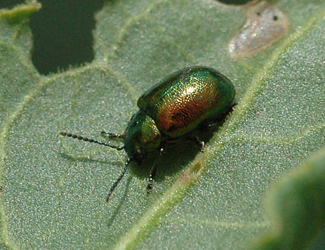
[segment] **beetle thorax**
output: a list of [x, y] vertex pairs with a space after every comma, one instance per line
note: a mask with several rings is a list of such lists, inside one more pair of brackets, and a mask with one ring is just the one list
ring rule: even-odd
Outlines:
[[140, 110], [134, 115], [130, 121], [128, 126], [125, 132], [124, 148], [130, 158], [132, 158], [136, 161], [141, 161], [142, 159], [148, 152], [153, 151], [160, 149], [162, 140], [161, 134], [156, 125], [155, 121], [151, 118], [144, 112]]

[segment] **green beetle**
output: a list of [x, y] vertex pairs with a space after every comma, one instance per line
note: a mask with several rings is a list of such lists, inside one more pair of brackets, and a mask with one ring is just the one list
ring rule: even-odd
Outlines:
[[[193, 135], [193, 131], [201, 127], [202, 124], [210, 124], [223, 117], [231, 109], [234, 104], [235, 94], [235, 88], [229, 79], [218, 71], [207, 67], [196, 66], [185, 68], [176, 72], [147, 91], [139, 98], [137, 104], [140, 110], [132, 117], [124, 133], [120, 134], [101, 132], [109, 138], [124, 140], [124, 146], [120, 147], [85, 137], [65, 132], [59, 133], [62, 135], [114, 148], [118, 150], [125, 149], [128, 156], [125, 166], [122, 173], [115, 182], [108, 193], [106, 200], [107, 202], [114, 190], [126, 172], [127, 168], [132, 160], [139, 165], [149, 152], [156, 151], [162, 151], [167, 144], [176, 143], [180, 141], [189, 140], [196, 142], [202, 150], [203, 142]], [[156, 173], [156, 166], [151, 171], [147, 189], [150, 190], [153, 185], [153, 180]]]

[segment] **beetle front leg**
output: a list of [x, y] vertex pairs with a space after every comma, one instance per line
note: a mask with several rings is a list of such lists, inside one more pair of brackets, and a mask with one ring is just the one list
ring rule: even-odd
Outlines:
[[154, 164], [150, 172], [148, 183], [147, 188], [147, 193], [149, 194], [151, 190], [152, 188], [153, 190], [154, 181], [155, 175], [156, 177], [157, 167], [157, 166], [158, 165]]
[[[155, 162], [152, 168], [151, 168], [148, 182], [147, 189], [147, 193], [149, 194], [151, 189], [153, 189], [154, 181], [154, 179], [156, 175], [158, 166], [157, 166], [156, 162]], [[162, 148], [160, 148], [160, 156], [159, 154], [160, 158], [164, 152], [164, 149]]]
[[111, 132], [101, 131], [101, 136], [108, 138], [113, 138], [124, 139], [125, 137], [125, 135], [124, 134], [112, 133]]

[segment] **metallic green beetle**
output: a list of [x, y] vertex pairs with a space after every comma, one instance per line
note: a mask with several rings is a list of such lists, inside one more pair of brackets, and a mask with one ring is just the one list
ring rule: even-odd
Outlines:
[[[199, 128], [203, 124], [210, 124], [221, 118], [234, 106], [235, 88], [229, 79], [218, 71], [207, 67], [196, 66], [182, 69], [176, 72], [147, 91], [139, 98], [137, 104], [140, 110], [132, 117], [124, 133], [120, 134], [102, 132], [102, 135], [106, 135], [108, 138], [124, 140], [124, 146], [120, 147], [85, 137], [61, 131], [61, 135], [70, 137], [107, 146], [120, 150], [125, 149], [128, 156], [125, 166], [122, 173], [115, 182], [108, 193], [106, 200], [107, 202], [114, 190], [124, 175], [130, 162], [133, 161], [139, 165], [149, 152], [163, 150], [166, 145], [172, 143], [176, 143], [183, 140], [190, 140], [196, 142], [202, 150], [203, 144], [198, 138], [193, 136], [192, 132]], [[151, 189], [153, 185], [153, 179], [156, 173], [156, 166], [151, 171], [147, 190]]]

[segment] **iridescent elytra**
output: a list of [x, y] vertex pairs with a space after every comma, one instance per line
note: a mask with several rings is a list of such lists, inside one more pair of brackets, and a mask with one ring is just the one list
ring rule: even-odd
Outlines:
[[[228, 78], [215, 69], [201, 66], [195, 66], [182, 69], [174, 73], [147, 91], [139, 98], [137, 103], [139, 110], [131, 119], [124, 133], [120, 134], [105, 132], [100, 133], [111, 139], [120, 139], [124, 140], [124, 145], [120, 147], [104, 142], [65, 132], [59, 133], [62, 135], [114, 148], [118, 150], [124, 149], [129, 157], [126, 162], [122, 172], [109, 191], [106, 200], [108, 201], [115, 188], [123, 177], [131, 161], [135, 162], [139, 165], [149, 152], [156, 151], [163, 151], [167, 144], [176, 143], [186, 140], [195, 141], [202, 150], [203, 142], [193, 135], [193, 131], [197, 130], [202, 123], [206, 124], [213, 123], [217, 120], [225, 116], [234, 104], [235, 94], [235, 90], [234, 86]], [[149, 191], [153, 185], [153, 179], [156, 173], [156, 167], [153, 167], [150, 173], [149, 182], [147, 188]]]

